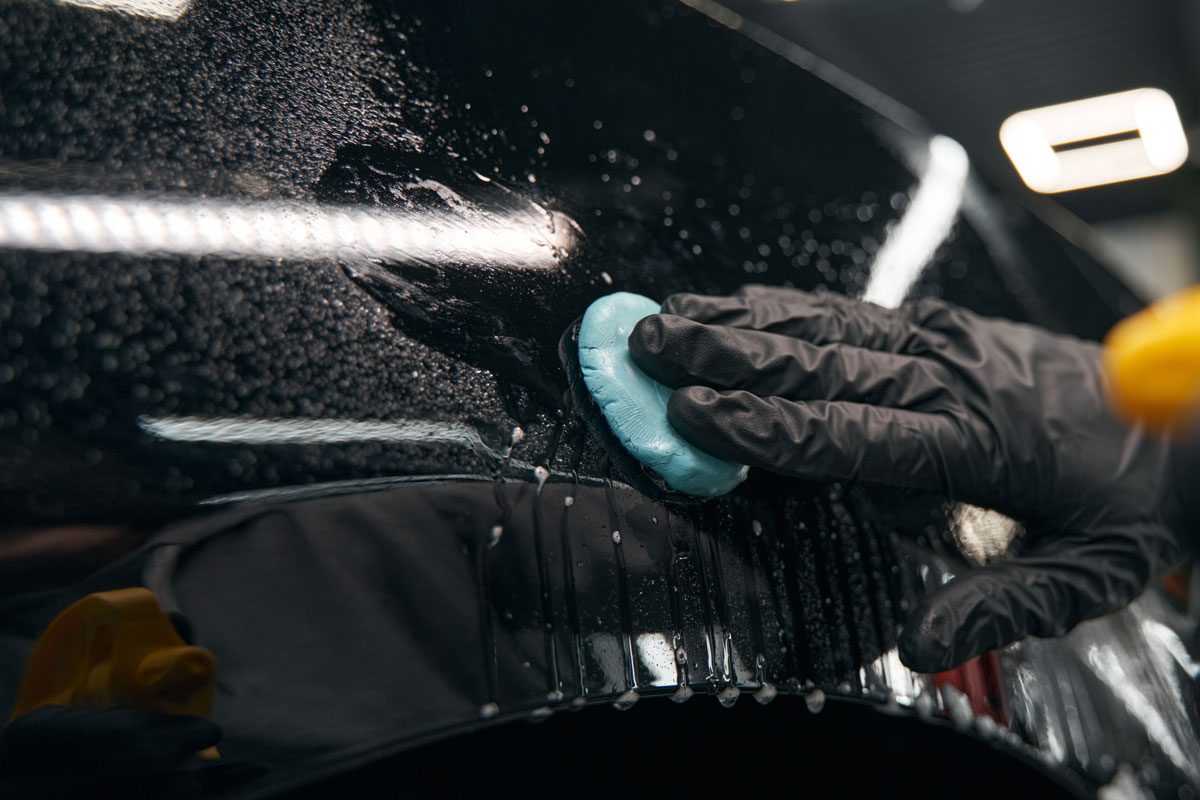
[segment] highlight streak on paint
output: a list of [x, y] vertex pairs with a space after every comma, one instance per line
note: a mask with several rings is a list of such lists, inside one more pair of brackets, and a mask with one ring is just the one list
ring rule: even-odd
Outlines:
[[445, 265], [484, 266], [526, 269], [553, 269], [575, 245], [577, 227], [567, 216], [532, 205], [526, 210], [502, 214], [473, 209], [463, 213], [434, 211], [415, 213], [279, 202], [236, 203], [220, 201], [23, 193], [0, 195], [0, 247], [104, 253], [242, 256], [287, 259], [376, 259]]
[[1087, 650], [1087, 664], [1100, 679], [1109, 686], [1131, 715], [1144, 726], [1145, 732], [1169, 760], [1186, 775], [1194, 778], [1198, 773], [1195, 763], [1183, 752], [1167, 718], [1161, 713], [1147, 693], [1151, 689], [1142, 685], [1135, 677], [1128, 674], [1113, 649], [1104, 645], [1092, 645]]
[[319, 419], [264, 419], [244, 417], [220, 417], [172, 416], [168, 417], [139, 417], [138, 426], [155, 437], [177, 442], [198, 442], [228, 444], [266, 445], [340, 444], [367, 441], [421, 444], [446, 444], [466, 447], [500, 461], [508, 454], [489, 446], [474, 428], [458, 423], [417, 420], [386, 421]]
[[863, 299], [888, 307], [896, 307], [903, 301], [952, 229], [962, 204], [969, 170], [969, 159], [960, 144], [946, 137], [936, 136], [929, 141], [928, 162], [920, 177], [910, 205], [884, 243], [875, 259]]
[[57, 0], [60, 4], [105, 11], [172, 21], [179, 19], [189, 8], [192, 0]]

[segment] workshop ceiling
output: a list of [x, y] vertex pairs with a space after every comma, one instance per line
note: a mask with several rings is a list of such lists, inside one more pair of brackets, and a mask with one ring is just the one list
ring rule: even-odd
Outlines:
[[[795, 0], [723, 0], [726, 6], [782, 35], [904, 103], [928, 119], [934, 128], [961, 141], [982, 173], [1000, 184], [1021, 185], [999, 144], [998, 129], [1005, 118], [1019, 110], [1139, 87], [1159, 87], [1171, 93], [1186, 126], [1194, 129], [1198, 115], [1200, 0]], [[1086, 217], [1096, 219], [1154, 210], [1167, 204], [1176, 187], [1189, 176], [1177, 175], [1060, 195], [1059, 199]]]

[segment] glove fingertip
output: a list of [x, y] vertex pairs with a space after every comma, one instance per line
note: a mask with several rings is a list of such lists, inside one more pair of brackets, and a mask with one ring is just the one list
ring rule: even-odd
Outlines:
[[977, 656], [1007, 644], [1026, 633], [1019, 615], [1012, 610], [1023, 606], [1012, 597], [1014, 576], [1004, 567], [985, 567], [965, 574], [938, 589], [910, 612], [898, 641], [898, 650], [902, 661], [911, 668], [921, 672], [938, 672], [952, 669]]
[[662, 354], [666, 340], [666, 329], [661, 315], [650, 315], [638, 321], [630, 333], [628, 340], [630, 352], [635, 359], [639, 356], [645, 356], [653, 358]]
[[939, 615], [935, 609], [926, 604], [913, 611], [905, 624], [897, 643], [898, 653], [902, 662], [912, 670], [924, 673], [941, 672], [957, 666], [953, 650], [953, 632], [946, 623], [944, 615]]

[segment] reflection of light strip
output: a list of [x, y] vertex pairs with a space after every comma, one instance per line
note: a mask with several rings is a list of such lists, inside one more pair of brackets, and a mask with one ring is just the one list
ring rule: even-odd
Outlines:
[[369, 258], [426, 263], [552, 269], [574, 242], [574, 224], [563, 215], [538, 209], [502, 217], [480, 211], [457, 214], [436, 212], [407, 214], [303, 204], [163, 200], [122, 197], [0, 194], [0, 247], [108, 253], [202, 255], [210, 254], [290, 259]]
[[935, 687], [931, 676], [913, 672], [900, 660], [897, 648], [893, 647], [881, 655], [870, 665], [863, 669], [860, 674], [864, 687], [889, 691], [900, 706], [913, 707], [918, 697], [924, 695], [936, 697]]
[[1200, 677], [1200, 665], [1193, 658], [1186, 646], [1176, 632], [1161, 622], [1149, 619], [1142, 619], [1140, 624], [1143, 632], [1148, 642], [1153, 643], [1172, 657], [1179, 666], [1194, 680]]
[[173, 21], [177, 20], [189, 7], [191, 0], [57, 0], [63, 4], [99, 10], [103, 10]]
[[488, 446], [474, 428], [457, 423], [410, 420], [388, 422], [378, 421], [303, 419], [262, 419], [242, 417], [210, 418], [181, 416], [177, 417], [141, 417], [138, 421], [139, 427], [154, 436], [176, 442], [203, 442], [227, 444], [267, 445], [338, 444], [365, 441], [424, 444], [441, 443], [467, 447], [497, 459], [503, 459], [505, 455]]
[[[636, 638], [640, 684], [644, 686], [675, 686], [678, 682], [675, 651], [665, 634], [656, 632], [639, 633]], [[648, 677], [644, 675], [647, 671], [652, 674]]]
[[1129, 713], [1144, 726], [1146, 733], [1159, 747], [1162, 751], [1185, 775], [1194, 776], [1197, 768], [1182, 751], [1165, 718], [1145, 692], [1149, 687], [1144, 687], [1142, 683], [1126, 672], [1115, 651], [1108, 645], [1090, 645], [1087, 650], [1087, 661], [1093, 672], [1110, 687]]
[[969, 169], [969, 161], [963, 148], [954, 140], [937, 135], [929, 141], [928, 162], [921, 175], [909, 207], [889, 235], [875, 259], [863, 299], [889, 308], [899, 305], [952, 229], [962, 202]]
[[[1169, 94], [1159, 89], [1144, 88], [1018, 112], [1004, 121], [1000, 129], [1000, 142], [1024, 182], [1033, 190], [1044, 193], [1062, 192], [1169, 173], [1182, 165], [1188, 157], [1188, 143], [1175, 105]], [[1055, 153], [1055, 147], [1124, 133], [1137, 133], [1135, 138], [1086, 145]]]

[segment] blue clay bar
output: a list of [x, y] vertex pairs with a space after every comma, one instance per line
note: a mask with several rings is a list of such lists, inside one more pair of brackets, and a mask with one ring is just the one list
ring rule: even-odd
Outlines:
[[710, 455], [694, 447], [677, 434], [667, 421], [667, 402], [672, 390], [650, 378], [635, 365], [629, 353], [628, 338], [636, 323], [645, 317], [659, 312], [660, 304], [642, 295], [620, 292], [597, 299], [587, 310], [583, 318], [578, 338], [579, 360], [585, 382], [614, 434], [624, 447], [643, 464], [656, 472], [676, 491], [699, 496], [712, 497], [727, 494], [746, 478], [749, 468]]

